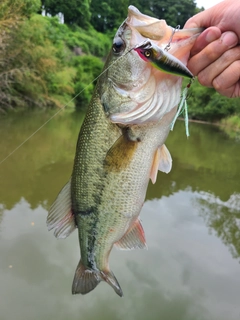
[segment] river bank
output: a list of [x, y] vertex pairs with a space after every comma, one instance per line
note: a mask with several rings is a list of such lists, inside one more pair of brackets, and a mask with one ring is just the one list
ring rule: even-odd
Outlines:
[[[237, 139], [240, 140], [240, 118], [238, 115], [234, 115], [223, 119], [222, 120], [213, 122], [200, 120], [193, 119], [189, 119], [189, 122], [202, 124], [206, 125], [217, 126], [231, 138]], [[179, 120], [184, 121], [186, 120], [183, 118], [179, 118]]]

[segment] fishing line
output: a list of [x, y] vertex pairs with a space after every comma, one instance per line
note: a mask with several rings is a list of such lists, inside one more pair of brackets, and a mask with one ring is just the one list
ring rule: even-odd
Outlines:
[[87, 85], [77, 94], [69, 101], [62, 107], [52, 116], [35, 131], [19, 145], [11, 152], [4, 158], [0, 161], [0, 165], [4, 162], [13, 154], [20, 148], [28, 141], [38, 132], [48, 123], [54, 118], [62, 111], [73, 101], [90, 85], [106, 72], [110, 67], [124, 57], [134, 49], [136, 47], [131, 48], [131, 49], [121, 56], [114, 61], [105, 69], [93, 80]]

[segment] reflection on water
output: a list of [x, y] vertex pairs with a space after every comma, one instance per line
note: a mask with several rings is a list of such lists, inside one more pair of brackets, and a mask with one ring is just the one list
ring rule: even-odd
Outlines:
[[225, 245], [227, 245], [234, 258], [240, 258], [240, 194], [235, 193], [230, 196], [229, 200], [225, 201], [221, 201], [218, 197], [208, 193], [202, 193], [200, 198], [197, 200], [203, 217], [207, 225], [212, 229], [216, 231], [217, 236], [221, 238]]
[[[25, 320], [56, 319], [60, 320], [73, 319], [98, 319], [111, 320], [126, 319], [211, 320], [240, 320], [239, 298], [240, 294], [240, 183], [239, 160], [240, 154], [239, 142], [229, 138], [215, 127], [196, 124], [190, 124], [190, 138], [186, 140], [183, 123], [179, 122], [167, 141], [167, 145], [173, 157], [173, 171], [168, 175], [160, 174], [155, 185], [150, 183], [145, 204], [141, 213], [149, 250], [121, 251], [113, 250], [110, 260], [111, 267], [119, 281], [124, 292], [124, 296], [121, 300], [106, 283], [101, 283], [91, 294], [84, 296], [72, 296], [70, 291], [75, 268], [79, 259], [77, 232], [65, 240], [57, 240], [47, 230], [45, 224], [47, 209], [64, 183], [68, 180], [71, 171], [77, 136], [82, 117], [65, 113], [53, 120], [4, 163], [0, 167], [0, 320], [16, 319]], [[34, 113], [22, 117], [18, 116], [0, 120], [0, 160], [4, 157], [41, 125], [50, 115]]]

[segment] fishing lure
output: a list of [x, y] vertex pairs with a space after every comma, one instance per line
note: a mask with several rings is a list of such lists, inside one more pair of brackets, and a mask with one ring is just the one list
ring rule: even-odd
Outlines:
[[170, 43], [164, 50], [159, 47], [151, 42], [150, 40], [146, 40], [145, 42], [135, 47], [134, 49], [144, 61], [148, 62], [154, 67], [164, 72], [178, 76], [190, 79], [189, 83], [183, 91], [180, 103], [176, 114], [174, 118], [171, 126], [171, 130], [173, 130], [176, 121], [179, 115], [184, 111], [185, 117], [185, 122], [186, 134], [189, 138], [188, 118], [188, 114], [187, 99], [188, 91], [191, 85], [194, 80], [194, 76], [186, 66], [182, 62], [166, 51], [166, 49], [169, 49]]
[[162, 49], [156, 45], [152, 43], [151, 42], [150, 40], [146, 40], [141, 44], [135, 47], [134, 48], [134, 49], [144, 61], [148, 62], [154, 67], [164, 72], [178, 76], [184, 77], [189, 79], [193, 79], [193, 75], [190, 71], [180, 60], [176, 58], [165, 50]]

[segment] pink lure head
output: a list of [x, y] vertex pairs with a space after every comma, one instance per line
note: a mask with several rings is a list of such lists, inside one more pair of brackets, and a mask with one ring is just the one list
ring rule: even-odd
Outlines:
[[140, 47], [136, 47], [138, 48], [134, 48], [134, 49], [139, 55], [143, 60], [148, 62], [149, 61], [145, 54], [145, 49], [144, 49]]
[[134, 49], [144, 61], [148, 62], [152, 62], [153, 54], [154, 56], [153, 46], [151, 42], [152, 41], [146, 40], [141, 44], [135, 47]]

